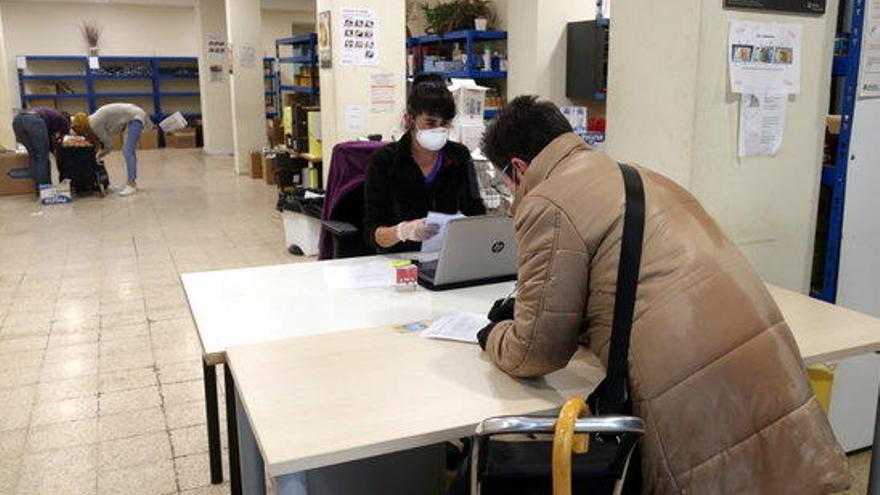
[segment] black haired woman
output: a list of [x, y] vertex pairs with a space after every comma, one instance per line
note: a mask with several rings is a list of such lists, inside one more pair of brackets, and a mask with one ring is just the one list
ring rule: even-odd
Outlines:
[[387, 145], [375, 153], [368, 168], [365, 190], [365, 211], [364, 228], [367, 242], [381, 252], [419, 251], [421, 242], [437, 235], [437, 226], [425, 223], [428, 212], [459, 213], [469, 216], [485, 214], [486, 209], [480, 195], [475, 169], [469, 151], [464, 145], [449, 141], [449, 129], [456, 114], [455, 102], [443, 79], [435, 75], [418, 76], [413, 83], [407, 102], [405, 121], [408, 131], [399, 141]]

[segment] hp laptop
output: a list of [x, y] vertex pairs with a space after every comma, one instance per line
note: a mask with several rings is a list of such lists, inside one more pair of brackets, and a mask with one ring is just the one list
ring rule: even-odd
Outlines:
[[501, 216], [478, 216], [451, 220], [447, 225], [445, 237], [437, 260], [419, 264], [419, 284], [431, 290], [444, 290], [516, 280], [517, 271], [516, 258], [517, 254], [511, 219]]

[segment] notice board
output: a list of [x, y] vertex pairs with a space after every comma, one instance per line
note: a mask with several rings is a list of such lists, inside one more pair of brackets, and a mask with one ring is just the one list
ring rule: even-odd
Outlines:
[[739, 8], [767, 10], [801, 13], [824, 14], [826, 9], [826, 0], [724, 0], [724, 8]]

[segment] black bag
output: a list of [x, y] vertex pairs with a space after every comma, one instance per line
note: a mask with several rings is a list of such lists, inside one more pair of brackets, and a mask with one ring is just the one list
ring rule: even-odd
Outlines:
[[[625, 185], [626, 203], [608, 365], [606, 377], [587, 399], [593, 415], [630, 415], [632, 407], [627, 394], [628, 360], [629, 344], [641, 258], [645, 216], [645, 202], [643, 185], [638, 171], [629, 165], [619, 164]], [[552, 491], [552, 443], [542, 441], [524, 442], [496, 441], [480, 436], [477, 464], [481, 495], [549, 495]], [[590, 451], [585, 454], [574, 454], [572, 460], [572, 493], [599, 495], [611, 494], [617, 481], [626, 476], [623, 494], [638, 494], [640, 487], [640, 458], [636, 449], [631, 458], [620, 453], [629, 451], [633, 444], [623, 445], [624, 440], [599, 434], [590, 443]], [[465, 464], [458, 474], [448, 493], [456, 495], [468, 493], [470, 459], [465, 459]]]
[[73, 192], [79, 195], [95, 193], [104, 194], [109, 186], [109, 178], [105, 167], [102, 161], [97, 160], [94, 146], [86, 147], [62, 147], [57, 159], [60, 180], [70, 179]]

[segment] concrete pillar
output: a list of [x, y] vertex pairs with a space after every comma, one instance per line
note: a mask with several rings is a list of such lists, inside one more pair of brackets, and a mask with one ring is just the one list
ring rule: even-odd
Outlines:
[[[225, 5], [224, 0], [196, 0], [196, 16], [199, 29], [199, 59], [201, 106], [204, 138], [204, 151], [209, 154], [232, 154], [234, 150], [233, 143], [233, 122], [232, 117], [230, 83], [227, 56], [209, 52], [209, 41], [227, 41], [227, 33]], [[220, 67], [221, 73], [211, 73], [211, 66]]]
[[[668, 175], [692, 191], [747, 256], [764, 279], [791, 289], [805, 291], [809, 286], [824, 138], [824, 120], [828, 107], [837, 2], [828, 2], [827, 11], [822, 17], [723, 9], [717, 0], [670, 0], [662, 2], [615, 2], [612, 14], [610, 52], [607, 150], [614, 159], [637, 162]], [[801, 93], [789, 98], [783, 146], [775, 157], [737, 159], [739, 95], [730, 93], [726, 51], [729, 21], [733, 19], [803, 24]]]
[[267, 143], [265, 115], [265, 90], [262, 57], [262, 25], [260, 0], [227, 0], [226, 5], [227, 34], [233, 50], [233, 73], [231, 79], [231, 92], [235, 172], [241, 174], [250, 173], [250, 151], [259, 150]]
[[507, 90], [509, 99], [521, 94], [535, 94], [561, 105], [572, 103], [565, 95], [567, 23], [594, 19], [596, 15], [595, 1], [589, 0], [507, 0], [495, 3], [500, 26], [508, 31], [508, 56], [510, 65]]
[[[388, 140], [391, 131], [399, 122], [404, 110], [406, 93], [405, 78], [406, 69], [405, 60], [405, 0], [361, 0], [355, 4], [341, 0], [317, 0], [317, 12], [331, 11], [332, 35], [332, 68], [320, 70], [322, 134], [325, 178], [328, 174], [332, 148], [336, 144], [367, 134], [381, 134]], [[354, 7], [372, 9], [376, 14], [379, 22], [375, 37], [379, 57], [377, 66], [344, 66], [340, 64], [342, 37], [340, 9]], [[397, 87], [395, 103], [390, 112], [372, 113], [369, 99], [371, 74], [391, 74], [393, 83]], [[363, 132], [349, 132], [346, 125], [346, 108], [352, 105], [361, 105], [364, 111]]]
[[[0, 145], [5, 147], [11, 149], [15, 146], [15, 137], [12, 129], [13, 107], [18, 98], [17, 96], [12, 94], [13, 80], [9, 78], [14, 71], [14, 67], [0, 69]], [[3, 24], [2, 19], [2, 10], [0, 10], [0, 61], [6, 61], [10, 60], [7, 56], [4, 30], [2, 28]]]

